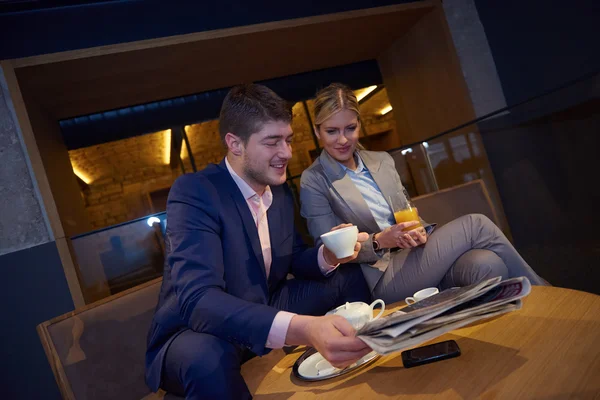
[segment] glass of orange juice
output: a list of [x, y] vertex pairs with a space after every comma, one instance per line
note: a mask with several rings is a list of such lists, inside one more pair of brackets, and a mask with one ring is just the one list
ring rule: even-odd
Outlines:
[[[408, 231], [422, 227], [419, 217], [417, 209], [411, 201], [405, 188], [403, 191], [406, 202], [400, 209], [395, 209], [394, 214], [395, 219], [396, 223], [400, 223], [412, 221], [416, 221], [419, 223], [417, 224], [403, 229], [403, 232]], [[392, 204], [391, 199], [390, 200], [390, 204]]]

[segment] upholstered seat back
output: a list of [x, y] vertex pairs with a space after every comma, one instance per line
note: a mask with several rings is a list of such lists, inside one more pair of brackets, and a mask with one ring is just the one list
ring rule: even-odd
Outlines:
[[463, 215], [477, 213], [485, 215], [498, 225], [500, 222], [490, 200], [487, 190], [482, 180], [476, 180], [471, 182], [445, 189], [411, 199], [419, 211], [419, 215], [427, 222], [435, 222], [441, 225], [445, 224]]
[[162, 279], [157, 279], [39, 325], [38, 330], [64, 398], [95, 400], [100, 399], [139, 399], [162, 398], [162, 396], [152, 394], [144, 382], [146, 337], [158, 299]]

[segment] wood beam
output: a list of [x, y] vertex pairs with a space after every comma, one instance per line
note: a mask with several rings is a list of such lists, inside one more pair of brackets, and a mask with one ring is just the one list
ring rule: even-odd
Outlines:
[[244, 82], [258, 81], [373, 59], [409, 30], [424, 14], [431, 10], [434, 2], [427, 1], [275, 22], [131, 43], [14, 60], [17, 76], [27, 97], [33, 98], [58, 119], [62, 119], [218, 89]]

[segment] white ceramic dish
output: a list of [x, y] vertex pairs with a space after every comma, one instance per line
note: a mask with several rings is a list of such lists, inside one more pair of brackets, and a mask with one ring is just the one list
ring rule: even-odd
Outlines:
[[339, 369], [332, 366], [325, 360], [323, 356], [314, 349], [310, 348], [297, 360], [293, 367], [293, 374], [299, 379], [306, 381], [317, 381], [329, 379], [344, 375], [370, 363], [379, 357], [377, 353], [373, 351], [364, 356], [355, 363], [344, 369]]

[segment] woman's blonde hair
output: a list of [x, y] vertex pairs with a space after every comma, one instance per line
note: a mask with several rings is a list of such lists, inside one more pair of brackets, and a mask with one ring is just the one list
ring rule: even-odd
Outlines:
[[[356, 114], [359, 123], [361, 122], [359, 104], [354, 92], [346, 85], [339, 83], [333, 83], [328, 86], [318, 91], [314, 103], [314, 127], [317, 132], [322, 123], [338, 112], [346, 109], [352, 111]], [[365, 148], [359, 143], [356, 144], [360, 150]]]
[[328, 86], [318, 91], [314, 102], [315, 126], [318, 129], [321, 124], [339, 111], [346, 109], [355, 112], [360, 121], [360, 114], [358, 101], [352, 90], [346, 85], [339, 83], [333, 83]]

